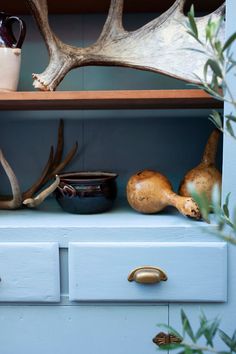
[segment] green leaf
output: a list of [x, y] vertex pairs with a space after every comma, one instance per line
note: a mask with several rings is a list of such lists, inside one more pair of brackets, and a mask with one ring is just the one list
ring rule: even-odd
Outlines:
[[221, 337], [221, 338], [231, 350], [231, 351], [236, 353], [236, 343], [235, 339], [234, 341], [232, 336], [232, 339], [228, 336], [225, 332], [221, 331], [221, 335], [223, 335], [224, 339]]
[[192, 5], [188, 14], [189, 24], [189, 26], [192, 32], [197, 39], [198, 37], [198, 30], [194, 17], [195, 17], [194, 6]]
[[194, 350], [189, 347], [186, 346], [185, 349], [185, 354], [190, 354], [194, 353]]
[[199, 194], [196, 190], [194, 184], [189, 184], [188, 187], [188, 191], [189, 191], [191, 196], [195, 201], [198, 205], [203, 219], [208, 223], [210, 223], [209, 215], [210, 211], [210, 204], [207, 197], [205, 193], [203, 193]]
[[220, 89], [219, 85], [218, 78], [213, 72], [212, 81], [210, 85], [210, 86], [214, 92], [218, 93], [219, 91], [219, 87]]
[[225, 116], [228, 120], [235, 122], [236, 122], [236, 116], [232, 115], [234, 114], [230, 114]]
[[223, 52], [232, 45], [232, 44], [236, 39], [236, 32], [232, 34], [225, 43], [223, 47], [222, 52]]
[[221, 41], [217, 40], [214, 44], [215, 48], [217, 52], [220, 57], [222, 56], [222, 46]]
[[194, 19], [195, 16], [195, 11], [193, 3], [190, 8], [190, 11], [189, 12]]
[[209, 331], [210, 336], [211, 340], [212, 341], [208, 343], [213, 347], [213, 340], [219, 328], [220, 323], [220, 319], [218, 318], [216, 318], [212, 323], [210, 326]]
[[207, 41], [211, 39], [211, 31], [209, 25], [207, 25], [205, 29], [206, 35], [206, 39]]
[[222, 119], [220, 113], [216, 111], [213, 111], [210, 115], [209, 117], [211, 121], [215, 124], [217, 128], [221, 129], [223, 128]]
[[213, 340], [218, 330], [220, 322], [220, 320], [219, 318], [215, 318], [215, 319], [211, 321], [207, 320], [206, 316], [205, 315], [203, 311], [200, 317], [200, 327], [198, 331], [205, 337], [207, 341], [207, 345], [211, 345], [209, 346], [213, 347]]
[[234, 210], [233, 218], [234, 230], [236, 230], [236, 207]]
[[227, 120], [226, 123], [226, 127], [229, 134], [233, 137], [235, 137], [233, 128], [232, 127], [230, 120]]
[[220, 67], [217, 61], [212, 59], [208, 59], [205, 65], [204, 71], [206, 76], [209, 67], [210, 67], [214, 74], [218, 77], [223, 78], [222, 72]]
[[223, 206], [224, 215], [225, 214], [228, 219], [229, 216], [229, 210], [227, 205], [225, 203]]
[[205, 323], [201, 322], [201, 325], [197, 332], [195, 336], [197, 340], [204, 335], [205, 331], [207, 327], [207, 323]]
[[211, 195], [211, 199], [213, 207], [215, 206], [220, 207], [221, 199], [221, 194], [220, 187], [218, 183], [215, 183], [213, 186]]
[[222, 19], [217, 20], [213, 20], [210, 18], [205, 28], [206, 39], [207, 43], [209, 41], [212, 48], [213, 49], [217, 48], [215, 46], [216, 41], [217, 42], [219, 42], [217, 39], [218, 34], [222, 24]]
[[233, 342], [236, 342], [236, 330], [235, 330], [232, 337]]
[[181, 316], [182, 324], [184, 332], [186, 332], [190, 338], [191, 338], [193, 342], [196, 342], [196, 339], [193, 332], [192, 328], [188, 319], [183, 309], [181, 309]]
[[219, 329], [219, 335], [223, 342], [232, 350], [232, 344], [233, 344], [232, 340], [226, 333]]
[[225, 204], [228, 206], [229, 205], [229, 201], [231, 193], [232, 192], [229, 192], [226, 197]]

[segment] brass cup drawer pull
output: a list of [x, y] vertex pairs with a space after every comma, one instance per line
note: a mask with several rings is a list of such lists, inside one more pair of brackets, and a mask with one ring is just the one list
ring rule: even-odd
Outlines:
[[168, 279], [167, 275], [164, 270], [158, 267], [148, 266], [142, 266], [144, 267], [139, 267], [134, 269], [129, 275], [128, 277], [128, 281], [134, 281], [138, 283], [145, 284], [153, 284], [158, 283], [162, 281], [166, 281]]
[[175, 335], [162, 332], [160, 332], [153, 338], [153, 342], [158, 346], [161, 347], [170, 344], [178, 344], [182, 342], [182, 338], [175, 336]]

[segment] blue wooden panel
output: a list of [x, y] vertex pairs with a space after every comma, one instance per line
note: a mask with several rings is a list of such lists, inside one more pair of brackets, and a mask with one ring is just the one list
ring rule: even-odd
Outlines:
[[[226, 195], [230, 192], [230, 208], [233, 212], [234, 207], [236, 204], [236, 161], [231, 156], [235, 156], [236, 150], [236, 144], [235, 140], [231, 138], [228, 134], [224, 134], [224, 138], [223, 173], [223, 202]], [[227, 0], [226, 23], [226, 36], [227, 38], [235, 32], [236, 32], [235, 17], [236, 8], [236, 4], [235, 0]], [[235, 79], [236, 71], [236, 67], [227, 75], [227, 82], [235, 101], [236, 95], [236, 83]], [[226, 102], [225, 107], [225, 115], [231, 114], [236, 115], [236, 108]], [[232, 49], [232, 54], [235, 59], [236, 56], [236, 42]], [[232, 125], [235, 135], [236, 133], [236, 128], [235, 123]]]
[[152, 354], [156, 354], [156, 347], [152, 342], [152, 338], [156, 335], [158, 330], [155, 324], [168, 322], [168, 310], [167, 306], [147, 306], [143, 307], [133, 306], [33, 306], [23, 306], [19, 307], [13, 306], [0, 306], [0, 330], [1, 353], [6, 354], [79, 354], [90, 354], [94, 353], [103, 354], [126, 354], [130, 353], [141, 354], [147, 353]]
[[0, 243], [0, 275], [1, 279], [0, 286], [0, 301], [25, 301], [55, 302], [60, 301], [59, 263], [59, 252], [57, 243], [25, 243]]
[[[218, 242], [208, 243], [189, 243], [184, 243], [70, 243], [69, 248], [69, 298], [73, 301], [167, 301], [217, 301], [221, 302], [227, 300], [227, 247], [225, 243]], [[152, 285], [133, 283], [127, 282], [127, 276], [134, 268], [146, 265], [159, 267], [165, 270], [168, 276], [168, 281]]]

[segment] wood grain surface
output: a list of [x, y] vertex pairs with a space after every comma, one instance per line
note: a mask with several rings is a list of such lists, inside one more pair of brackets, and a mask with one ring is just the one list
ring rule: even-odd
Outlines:
[[46, 92], [0, 92], [0, 110], [31, 110], [72, 109], [156, 109], [197, 108], [222, 108], [222, 103], [211, 98], [208, 94], [200, 90], [137, 90], [91, 91], [68, 91]]

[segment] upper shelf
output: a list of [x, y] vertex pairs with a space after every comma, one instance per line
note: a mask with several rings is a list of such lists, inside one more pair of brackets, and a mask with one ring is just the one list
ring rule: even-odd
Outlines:
[[215, 100], [202, 90], [139, 90], [105, 91], [80, 91], [34, 92], [0, 92], [0, 110], [55, 110], [62, 109], [66, 110], [87, 109], [161, 109], [194, 108], [222, 108], [222, 103]]
[[[66, 14], [73, 13], [90, 13], [107, 12], [108, 8], [109, 8], [110, 0], [86, 0], [88, 1], [70, 0], [65, 1], [59, 0], [48, 0], [48, 4], [50, 13], [62, 13]], [[130, 0], [125, 0], [124, 12], [162, 12], [168, 9], [174, 2], [174, 0], [156, 1], [158, 0], [145, 0], [147, 1], [139, 0], [132, 1]], [[15, 14], [28, 14], [28, 9], [26, 3], [26, 1], [12, 0], [13, 1], [5, 0], [1, 0], [1, 11], [4, 11]], [[209, 12], [215, 9], [222, 4], [223, 0], [188, 0], [186, 4], [186, 8], [189, 8], [190, 4], [194, 3], [196, 11], [203, 12]]]

